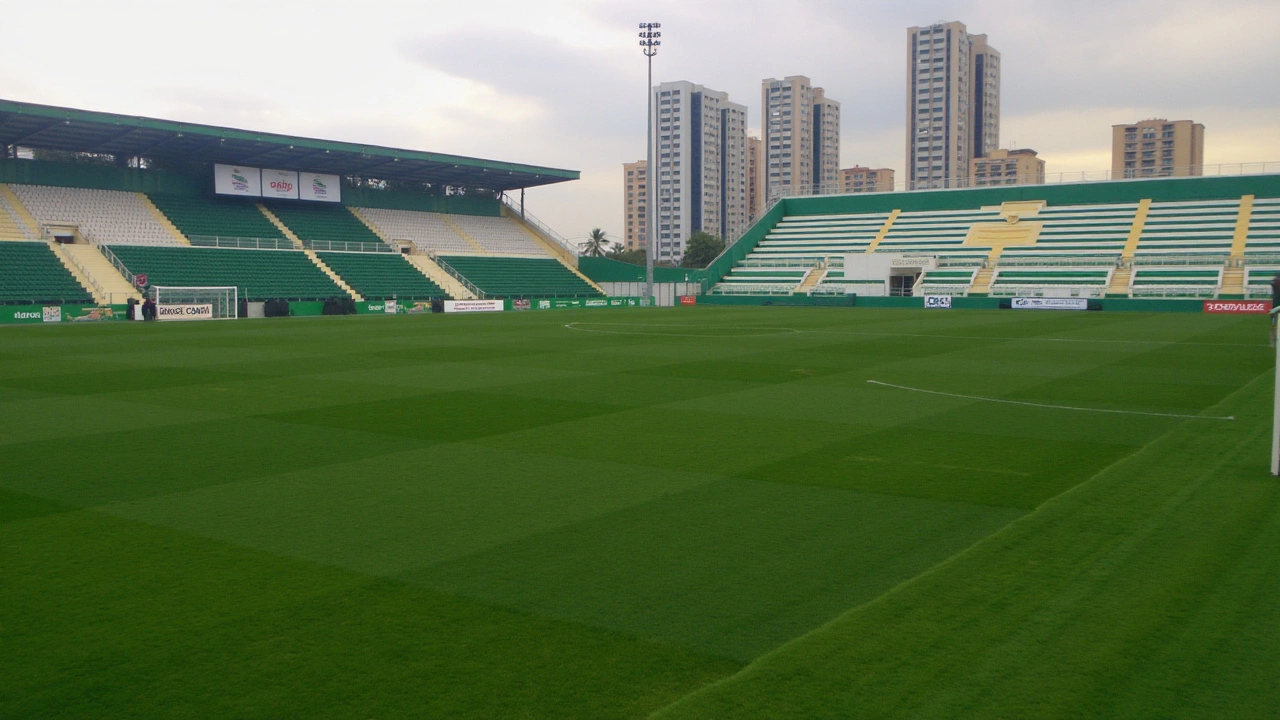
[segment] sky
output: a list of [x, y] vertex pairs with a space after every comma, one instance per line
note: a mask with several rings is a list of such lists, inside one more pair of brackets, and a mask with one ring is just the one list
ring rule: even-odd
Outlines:
[[723, 92], [748, 107], [751, 132], [758, 135], [761, 79], [804, 74], [842, 104], [841, 165], [904, 168], [906, 27], [956, 20], [985, 35], [1002, 56], [1001, 147], [1035, 148], [1050, 173], [1106, 170], [1110, 165], [1110, 127], [1151, 117], [1204, 123], [1206, 165], [1280, 160], [1280, 3], [1275, 0], [1058, 0], [959, 0], [951, 2], [887, 0], [488, 0], [484, 2], [280, 0], [112, 0], [0, 0], [6, 33], [0, 53], [0, 98], [581, 170], [581, 180], [527, 191], [527, 209], [572, 241], [598, 227], [620, 240], [623, 220], [622, 163], [643, 159], [645, 149], [646, 60], [635, 36], [641, 21], [662, 22], [662, 45], [653, 63], [654, 82], [686, 80]]

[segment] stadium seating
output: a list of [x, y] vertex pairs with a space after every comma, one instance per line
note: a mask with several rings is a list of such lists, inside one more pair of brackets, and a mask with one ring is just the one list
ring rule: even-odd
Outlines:
[[1113, 264], [1120, 258], [1135, 218], [1137, 203], [1060, 206], [1044, 206], [1033, 219], [1042, 224], [1035, 246], [1007, 247], [999, 258], [1002, 265], [1026, 264], [1038, 264], [1050, 258], [1062, 258], [1074, 264]]
[[962, 259], [979, 265], [991, 251], [990, 247], [963, 245], [972, 225], [976, 223], [1004, 223], [999, 207], [990, 209], [903, 212], [896, 219], [883, 239], [876, 248], [876, 252], [892, 252], [933, 255], [941, 259]]
[[716, 294], [734, 295], [741, 294], [790, 294], [801, 282], [809, 269], [802, 267], [737, 266], [712, 290]]
[[1215, 297], [1221, 288], [1223, 271], [1223, 266], [1190, 267], [1186, 266], [1135, 266], [1130, 283], [1130, 294], [1135, 297]]
[[1244, 252], [1246, 258], [1269, 255], [1280, 261], [1280, 198], [1256, 198], [1253, 203], [1246, 245]]
[[[369, 243], [383, 245], [381, 240], [344, 206], [334, 204], [298, 201], [289, 203], [275, 202], [268, 204], [268, 208], [302, 241], [310, 245], [320, 244], [317, 249], [325, 249], [331, 243], [338, 245], [345, 243]], [[336, 246], [331, 249], [340, 249]]]
[[346, 294], [302, 252], [285, 250], [245, 250], [197, 247], [168, 248], [118, 245], [109, 248], [131, 272], [147, 274], [151, 286], [237, 286], [242, 299], [257, 300], [275, 299], [316, 300]]
[[76, 226], [83, 237], [97, 244], [135, 244], [169, 246], [181, 245], [156, 218], [136, 192], [13, 184], [9, 187], [35, 219], [43, 225], [63, 223]]
[[468, 237], [487, 251], [495, 254], [545, 256], [546, 252], [531, 236], [514, 221], [505, 217], [454, 215], [446, 216]]
[[597, 297], [601, 294], [594, 288], [556, 260], [548, 258], [489, 256], [442, 256], [438, 258], [479, 289], [488, 297]]
[[79, 284], [46, 243], [39, 241], [18, 241], [14, 242], [0, 242], [0, 304], [85, 303], [93, 303], [92, 295]]
[[394, 297], [403, 300], [422, 300], [447, 297], [447, 293], [417, 270], [399, 254], [343, 252], [316, 252], [317, 256], [357, 292], [367, 300], [382, 300]]
[[38, 238], [18, 213], [16, 209], [12, 207], [3, 190], [5, 186], [0, 186], [0, 240], [32, 240]]
[[150, 194], [149, 198], [179, 230], [196, 244], [196, 238], [207, 237], [277, 239], [283, 240], [284, 236], [253, 203], [242, 199], [235, 200], [193, 196], [162, 194]]
[[919, 282], [919, 290], [921, 294], [957, 295], [965, 295], [978, 272], [977, 267], [963, 267], [961, 268], [946, 268], [928, 269], [923, 272]]
[[473, 253], [480, 250], [468, 242], [452, 228], [441, 214], [424, 212], [378, 208], [356, 208], [362, 217], [376, 228], [388, 240], [410, 242], [419, 249], [425, 252], [448, 253]]
[[1232, 200], [1185, 202], [1152, 202], [1134, 256], [1134, 263], [1182, 261], [1192, 260], [1201, 263], [1211, 260], [1224, 261], [1229, 257], [1241, 201], [1237, 198]]
[[996, 296], [1049, 295], [1087, 297], [1103, 297], [1110, 283], [1113, 267], [1059, 267], [1043, 268], [1020, 267], [1011, 269], [999, 268], [994, 273], [988, 294]]

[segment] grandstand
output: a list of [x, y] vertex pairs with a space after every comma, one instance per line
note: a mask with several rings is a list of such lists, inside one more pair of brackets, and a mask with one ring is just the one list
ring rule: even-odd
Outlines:
[[[1030, 296], [1147, 299], [1239, 298], [1270, 293], [1267, 284], [1280, 266], [1280, 180], [1277, 176], [1192, 178], [992, 189], [929, 191], [783, 199], [709, 268], [707, 282], [711, 296], [808, 296], [855, 293], [859, 295], [944, 295], [974, 297]], [[895, 271], [877, 279], [846, 276], [846, 264], [851, 257], [884, 254], [894, 257]]]
[[[143, 275], [150, 285], [235, 285], [244, 299], [311, 301], [346, 295], [357, 300], [459, 298], [489, 296], [588, 297], [600, 291], [576, 271], [576, 254], [564, 242], [522, 219], [523, 207], [504, 208], [503, 193], [578, 178], [576, 171], [35, 105], [0, 100], [0, 142], [10, 153], [0, 160], [0, 241], [27, 241], [28, 248], [6, 250], [6, 259], [32, 267], [6, 276], [4, 302], [122, 302], [140, 296], [133, 286]], [[18, 158], [17, 147], [60, 152], [58, 161]], [[267, 173], [293, 178], [279, 188], [248, 183]], [[218, 168], [230, 168], [238, 185], [222, 186]], [[435, 262], [440, 253], [449, 254], [465, 272]], [[66, 162], [67, 154], [84, 154], [84, 163]], [[155, 162], [184, 170], [148, 169]]]

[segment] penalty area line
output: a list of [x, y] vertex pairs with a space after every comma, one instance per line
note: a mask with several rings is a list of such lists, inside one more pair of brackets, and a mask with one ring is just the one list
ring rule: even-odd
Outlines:
[[945, 392], [899, 385], [868, 379], [866, 383], [902, 390], [942, 396], [988, 402], [1018, 405], [1043, 408], [1077, 411], [1150, 416], [1183, 419], [1214, 420], [1235, 420], [1234, 416], [1211, 416], [1124, 410], [1099, 408], [1094, 408], [1048, 404], [969, 395]]

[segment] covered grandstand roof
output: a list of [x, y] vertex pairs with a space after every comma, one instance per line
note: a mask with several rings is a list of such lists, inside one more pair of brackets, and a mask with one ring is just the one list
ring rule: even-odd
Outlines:
[[580, 171], [536, 166], [382, 146], [317, 139], [166, 120], [34, 104], [0, 99], [0, 143], [42, 149], [149, 157], [170, 157], [197, 161], [305, 171], [498, 190], [511, 190], [579, 179]]

